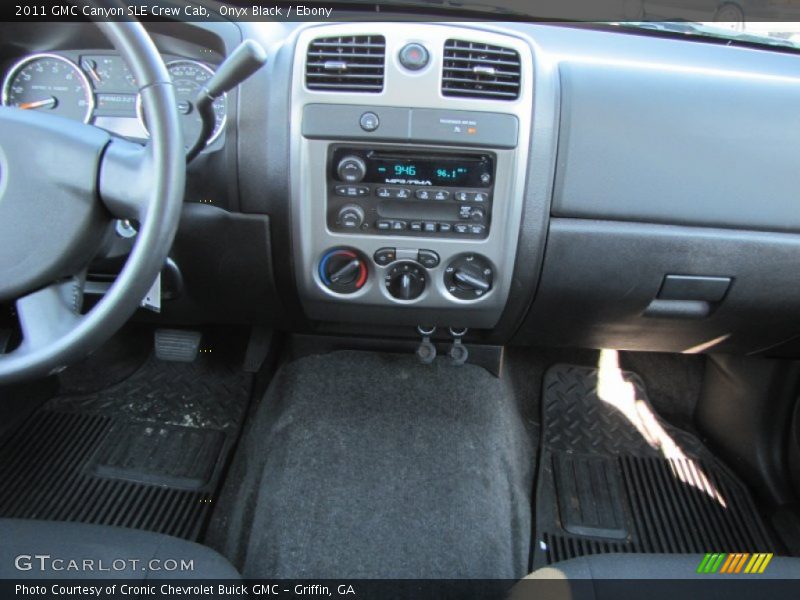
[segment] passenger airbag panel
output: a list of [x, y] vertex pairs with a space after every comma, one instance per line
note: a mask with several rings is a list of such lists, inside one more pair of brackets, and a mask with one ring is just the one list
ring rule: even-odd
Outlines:
[[733, 62], [725, 68], [666, 64], [662, 66], [632, 62], [624, 65], [565, 62], [560, 67], [562, 102], [557, 171], [552, 213], [561, 216], [743, 228], [759, 230], [800, 231], [800, 212], [797, 200], [800, 178], [796, 150], [800, 137], [800, 80], [797, 71], [779, 75], [740, 72]]

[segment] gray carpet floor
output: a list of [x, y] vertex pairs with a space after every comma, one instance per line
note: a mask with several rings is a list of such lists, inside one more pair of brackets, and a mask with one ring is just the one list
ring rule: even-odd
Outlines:
[[508, 380], [496, 378], [477, 366], [454, 367], [444, 358], [429, 366], [418, 364], [412, 356], [345, 351], [299, 359], [280, 368], [244, 437], [205, 541], [233, 560], [246, 577], [301, 578], [517, 578], [527, 573], [531, 526], [531, 494], [536, 456], [535, 428], [529, 428]]

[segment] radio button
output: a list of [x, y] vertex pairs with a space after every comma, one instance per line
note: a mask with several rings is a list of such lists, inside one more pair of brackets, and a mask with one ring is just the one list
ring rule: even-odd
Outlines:
[[453, 227], [454, 232], [460, 234], [465, 234], [469, 233], [469, 226], [466, 224], [455, 224]]
[[463, 220], [470, 220], [472, 213], [472, 207], [468, 205], [463, 205], [459, 207], [459, 218]]
[[434, 222], [426, 222], [423, 226], [425, 232], [428, 233], [435, 233], [437, 230], [437, 224]]
[[455, 199], [460, 202], [476, 202], [483, 203], [488, 200], [488, 194], [485, 192], [479, 192], [459, 191], [455, 193]]
[[423, 200], [430, 200], [432, 199], [438, 201], [447, 200], [450, 194], [448, 190], [430, 189], [418, 189], [415, 193], [416, 198]]
[[439, 265], [440, 260], [438, 254], [431, 250], [423, 249], [418, 250], [418, 255], [417, 259], [420, 264], [429, 269], [434, 268]]
[[346, 186], [340, 185], [335, 187], [335, 193], [337, 196], [352, 197], [358, 197], [365, 196], [369, 194], [369, 188], [365, 186]]
[[470, 233], [477, 235], [483, 235], [485, 232], [485, 226], [483, 225], [471, 225], [470, 228]]
[[391, 229], [395, 231], [402, 231], [406, 229], [407, 225], [408, 224], [404, 221], [393, 221], [391, 225]]
[[452, 229], [452, 227], [450, 223], [439, 223], [438, 226], [438, 231], [441, 233], [450, 233]]
[[415, 221], [410, 223], [410, 230], [416, 232], [421, 232], [422, 230], [422, 223], [420, 222]]
[[396, 249], [387, 247], [388, 248], [381, 248], [376, 251], [374, 255], [374, 259], [375, 263], [381, 266], [385, 266], [396, 260]]
[[379, 220], [381, 221], [377, 221], [376, 226], [378, 230], [383, 230], [383, 231], [392, 229], [391, 228], [391, 222], [386, 220]]
[[408, 188], [390, 187], [380, 187], [376, 189], [375, 196], [382, 198], [388, 198], [407, 199], [411, 197], [411, 192]]

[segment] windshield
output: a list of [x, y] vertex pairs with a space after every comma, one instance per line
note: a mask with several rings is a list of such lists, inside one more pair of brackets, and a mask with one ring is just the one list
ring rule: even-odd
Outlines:
[[[611, 24], [624, 28], [645, 29], [689, 36], [724, 39], [762, 46], [800, 49], [800, 0], [708, 0], [701, 2], [685, 0], [389, 0], [378, 4], [434, 10], [444, 13], [454, 11], [463, 16], [522, 19]], [[348, 0], [348, 4], [362, 3], [372, 6], [376, 4], [376, 0]]]
[[734, 21], [717, 21], [713, 22], [620, 22], [615, 24], [624, 27], [628, 27], [684, 34], [690, 36], [712, 37], [742, 42], [760, 44], [770, 46], [792, 47], [800, 50], [800, 22], [756, 22]]

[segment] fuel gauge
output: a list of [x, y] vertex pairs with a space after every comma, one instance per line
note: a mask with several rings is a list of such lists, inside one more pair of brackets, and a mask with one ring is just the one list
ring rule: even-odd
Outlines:
[[87, 55], [81, 57], [80, 66], [88, 77], [97, 92], [134, 93], [138, 92], [135, 79], [127, 64], [120, 56], [112, 55]]

